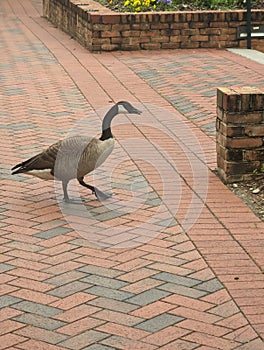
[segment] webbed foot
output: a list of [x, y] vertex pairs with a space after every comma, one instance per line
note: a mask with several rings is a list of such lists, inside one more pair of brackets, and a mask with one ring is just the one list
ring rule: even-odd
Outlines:
[[107, 193], [103, 193], [103, 192], [95, 188], [95, 191], [93, 192], [98, 200], [103, 201], [108, 199], [112, 197], [112, 194]]
[[65, 203], [74, 204], [81, 204], [84, 202], [80, 199], [74, 198], [68, 198], [70, 197], [66, 198], [64, 196], [63, 200]]

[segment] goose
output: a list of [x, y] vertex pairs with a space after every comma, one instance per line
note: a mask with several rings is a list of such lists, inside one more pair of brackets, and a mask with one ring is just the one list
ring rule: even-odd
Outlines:
[[85, 136], [73, 136], [59, 141], [51, 145], [47, 149], [31, 158], [16, 165], [12, 169], [12, 175], [19, 174], [31, 175], [44, 180], [61, 180], [65, 202], [72, 202], [68, 196], [67, 187], [70, 180], [77, 178], [79, 184], [91, 190], [98, 200], [104, 200], [112, 196], [102, 192], [97, 188], [84, 182], [84, 177], [102, 164], [112, 152], [114, 148], [114, 138], [111, 129], [111, 123], [114, 117], [120, 113], [141, 114], [141, 111], [136, 108], [130, 103], [126, 101], [120, 101], [110, 108], [104, 117], [102, 123], [102, 132], [100, 138]]

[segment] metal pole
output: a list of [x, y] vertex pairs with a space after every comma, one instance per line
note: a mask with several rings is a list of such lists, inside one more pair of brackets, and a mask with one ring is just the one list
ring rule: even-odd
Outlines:
[[247, 0], [246, 4], [247, 6], [247, 13], [246, 17], [247, 21], [247, 49], [251, 49], [251, 0]]

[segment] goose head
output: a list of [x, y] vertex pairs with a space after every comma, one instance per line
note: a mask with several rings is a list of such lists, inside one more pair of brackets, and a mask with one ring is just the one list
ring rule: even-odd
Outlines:
[[106, 114], [103, 120], [102, 125], [102, 134], [100, 138], [101, 141], [108, 139], [113, 137], [111, 130], [111, 123], [114, 117], [119, 114], [121, 113], [132, 114], [141, 114], [142, 112], [130, 103], [126, 101], [120, 101], [117, 103], [112, 107], [110, 109]]
[[118, 113], [136, 114], [140, 114], [143, 112], [133, 106], [132, 104], [126, 101], [120, 101], [116, 104], [118, 111]]

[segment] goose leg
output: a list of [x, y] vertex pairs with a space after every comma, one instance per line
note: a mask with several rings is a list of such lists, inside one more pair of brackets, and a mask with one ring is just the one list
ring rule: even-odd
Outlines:
[[70, 198], [69, 198], [67, 190], [68, 182], [69, 181], [63, 181], [62, 184], [64, 196], [64, 201], [66, 202], [70, 202]]
[[83, 203], [81, 199], [78, 198], [74, 199], [76, 198], [72, 199], [74, 198], [69, 198], [67, 188], [69, 181], [62, 181], [62, 186], [64, 195], [63, 199], [65, 203], [76, 204], [81, 204]]
[[98, 198], [100, 200], [105, 200], [111, 197], [111, 194], [104, 193], [100, 191], [100, 190], [95, 187], [85, 183], [83, 179], [83, 178], [79, 179], [78, 180], [80, 184], [81, 185], [91, 190], [94, 195], [95, 193], [96, 198]]
[[78, 199], [75, 199], [69, 198], [67, 188], [69, 181], [62, 181], [62, 185], [64, 194], [64, 196], [63, 200], [67, 203], [76, 204], [82, 204], [82, 200]]

